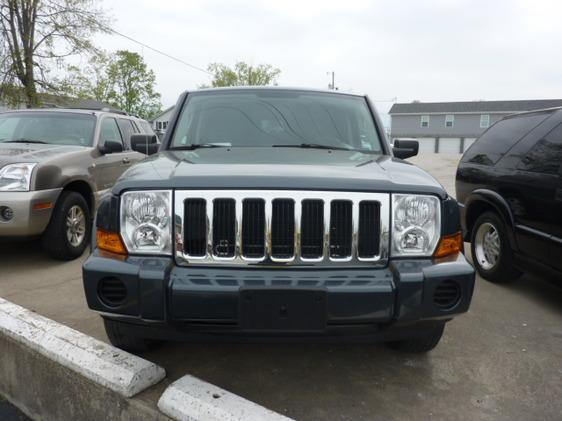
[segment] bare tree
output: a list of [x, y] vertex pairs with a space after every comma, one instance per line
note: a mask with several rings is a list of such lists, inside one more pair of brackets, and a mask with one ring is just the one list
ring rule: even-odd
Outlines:
[[[4, 65], [0, 65], [0, 82], [4, 88], [0, 93], [4, 96], [12, 96], [19, 92], [28, 107], [38, 105], [37, 91], [59, 92], [62, 86], [52, 71], [55, 66], [60, 65], [69, 56], [92, 52], [94, 48], [90, 41], [94, 33], [107, 30], [108, 20], [103, 10], [97, 7], [97, 0], [0, 0], [0, 53], [3, 49], [8, 52], [5, 56]], [[23, 89], [13, 89], [19, 86]]]

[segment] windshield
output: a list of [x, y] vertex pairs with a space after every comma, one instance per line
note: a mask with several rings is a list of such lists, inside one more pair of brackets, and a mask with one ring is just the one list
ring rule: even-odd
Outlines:
[[251, 92], [191, 93], [181, 113], [172, 141], [171, 148], [188, 148], [193, 145], [240, 147], [331, 147], [337, 149], [359, 150], [372, 153], [381, 153], [381, 143], [365, 99], [360, 97], [337, 94], [287, 91], [259, 91]]
[[91, 115], [80, 114], [76, 113], [48, 112], [18, 112], [12, 113], [0, 114], [0, 143], [40, 143], [64, 145], [91, 146], [92, 144], [95, 122], [95, 117]]

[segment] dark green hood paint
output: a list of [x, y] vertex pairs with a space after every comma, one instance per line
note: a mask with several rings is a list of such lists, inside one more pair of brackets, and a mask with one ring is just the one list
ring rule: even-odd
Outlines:
[[385, 155], [356, 152], [292, 148], [268, 148], [222, 148], [200, 149], [193, 151], [164, 151], [145, 160], [128, 170], [119, 180], [113, 190], [116, 195], [127, 189], [274, 189], [392, 192], [415, 192], [435, 194], [445, 198], [446, 194], [441, 185], [432, 177], [424, 171], [407, 162]]

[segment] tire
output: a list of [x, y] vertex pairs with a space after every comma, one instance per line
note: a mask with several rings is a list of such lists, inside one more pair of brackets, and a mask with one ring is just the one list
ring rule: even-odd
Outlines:
[[434, 349], [440, 341], [444, 332], [445, 325], [442, 324], [432, 329], [426, 336], [387, 343], [391, 348], [402, 352], [413, 353], [425, 353]]
[[116, 347], [131, 352], [143, 352], [149, 350], [149, 341], [134, 335], [128, 329], [126, 324], [116, 321], [104, 318], [104, 325], [107, 336], [111, 344]]
[[[88, 245], [90, 240], [92, 226], [90, 212], [87, 203], [83, 196], [78, 193], [70, 191], [63, 191], [60, 196], [56, 204], [48, 226], [42, 237], [43, 249], [53, 258], [59, 260], [72, 260], [81, 256]], [[75, 223], [73, 227], [67, 226], [70, 222], [66, 219], [75, 214], [76, 218], [72, 218]], [[72, 230], [77, 232], [76, 237], [68, 238], [67, 231]], [[84, 225], [77, 221], [83, 221]], [[78, 235], [80, 229], [82, 233]]]
[[[514, 258], [506, 228], [501, 218], [495, 212], [485, 212], [477, 218], [471, 233], [471, 251], [473, 262], [477, 271], [482, 278], [494, 283], [507, 283], [516, 280], [522, 273], [514, 268]], [[485, 241], [486, 231], [498, 241], [493, 240]], [[485, 244], [491, 242], [493, 244], [491, 250], [486, 248]], [[490, 258], [495, 256], [495, 260]], [[497, 234], [491, 234], [492, 231]]]

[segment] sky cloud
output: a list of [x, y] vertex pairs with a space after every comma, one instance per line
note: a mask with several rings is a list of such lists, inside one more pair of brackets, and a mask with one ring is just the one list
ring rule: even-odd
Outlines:
[[[492, 1], [470, 0], [383, 1], [353, 0], [337, 1], [277, 0], [204, 0], [176, 1], [122, 0], [115, 2], [107, 0], [104, 4], [114, 18], [114, 29], [200, 67], [212, 62], [233, 63], [240, 59], [254, 64], [269, 63], [281, 69], [280, 85], [326, 88], [329, 81], [328, 71], [336, 71], [336, 84], [341, 90], [367, 94], [378, 102], [377, 107], [385, 113], [392, 103], [384, 101], [397, 97], [400, 102], [416, 100], [428, 101], [562, 98], [562, 57], [559, 53], [562, 42], [562, 2], [542, 0], [528, 1], [518, 0]], [[141, 53], [156, 74], [164, 105], [172, 105], [180, 92], [209, 82], [209, 77], [117, 36], [101, 35], [94, 41], [107, 50], [128, 49]]]

